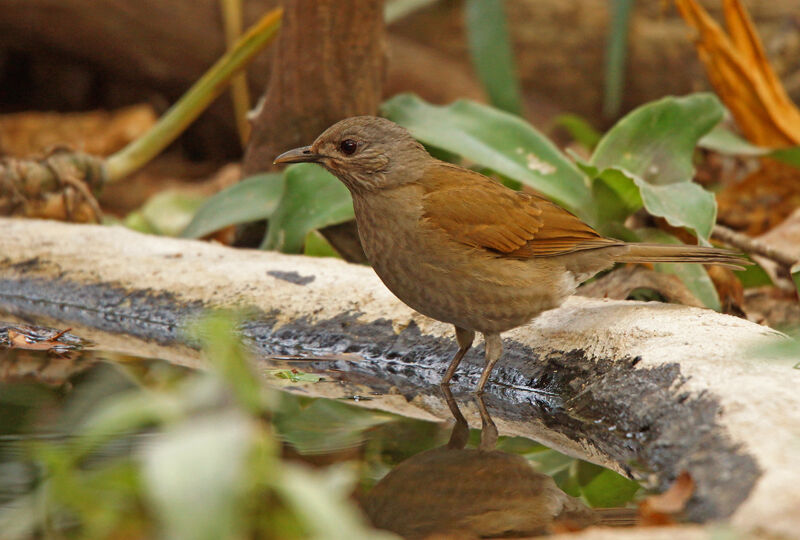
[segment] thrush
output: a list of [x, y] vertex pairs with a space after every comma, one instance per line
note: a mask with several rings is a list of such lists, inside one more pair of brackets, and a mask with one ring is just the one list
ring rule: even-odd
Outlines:
[[403, 127], [380, 117], [362, 116], [342, 120], [326, 130], [309, 146], [294, 149], [277, 156], [275, 164], [310, 162], [322, 165], [342, 182], [351, 192], [361, 244], [367, 257], [380, 279], [400, 300], [423, 315], [454, 325], [459, 348], [441, 380], [448, 384], [478, 332], [484, 335], [486, 363], [475, 392], [482, 393], [492, 370], [502, 353], [501, 333], [524, 324], [545, 311], [558, 307], [582, 282], [617, 263], [666, 262], [710, 263], [739, 269], [746, 261], [739, 255], [726, 250], [701, 246], [628, 243], [605, 237], [571, 213], [538, 195], [515, 191], [478, 172], [435, 159]]

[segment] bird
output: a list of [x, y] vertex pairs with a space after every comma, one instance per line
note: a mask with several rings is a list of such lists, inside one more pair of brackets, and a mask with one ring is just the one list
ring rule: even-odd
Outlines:
[[603, 236], [571, 212], [536, 194], [513, 190], [478, 172], [434, 158], [405, 128], [383, 117], [355, 116], [336, 122], [317, 137], [311, 145], [290, 150], [275, 157], [274, 164], [317, 163], [337, 177], [350, 191], [361, 245], [376, 274], [394, 295], [419, 313], [454, 326], [458, 348], [440, 383], [448, 385], [478, 332], [484, 336], [485, 364], [474, 392], [481, 395], [502, 352], [501, 333], [528, 323], [543, 312], [558, 307], [586, 280], [618, 263], [669, 262], [709, 263], [739, 269], [749, 262], [737, 253], [713, 247], [625, 242]]
[[466, 448], [469, 437], [469, 427], [448, 387], [443, 385], [442, 391], [455, 421], [449, 441], [445, 445], [416, 454], [398, 464], [375, 485], [362, 499], [364, 510], [375, 527], [392, 531], [406, 539], [425, 538], [438, 534], [448, 538], [524, 537], [581, 529], [592, 525], [615, 526], [632, 526], [638, 523], [638, 510], [627, 508], [589, 508], [580, 499], [570, 496], [559, 488], [551, 477], [535, 470], [530, 461], [521, 455], [508, 453], [496, 448], [498, 432], [481, 395], [475, 398], [482, 426], [478, 448]]

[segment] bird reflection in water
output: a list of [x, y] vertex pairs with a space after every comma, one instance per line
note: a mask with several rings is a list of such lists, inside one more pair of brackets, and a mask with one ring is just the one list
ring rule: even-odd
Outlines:
[[524, 457], [495, 449], [498, 433], [481, 396], [475, 396], [482, 420], [481, 440], [478, 449], [466, 448], [469, 435], [469, 427], [448, 387], [441, 387], [456, 422], [447, 445], [412, 456], [389, 472], [367, 495], [364, 502], [366, 512], [376, 527], [392, 531], [408, 539], [419, 539], [444, 533], [449, 538], [504, 537], [543, 535], [556, 531], [575, 530], [596, 524], [609, 525], [632, 525], [636, 512], [629, 509], [591, 509], [578, 499], [560, 490], [550, 476], [535, 471]]

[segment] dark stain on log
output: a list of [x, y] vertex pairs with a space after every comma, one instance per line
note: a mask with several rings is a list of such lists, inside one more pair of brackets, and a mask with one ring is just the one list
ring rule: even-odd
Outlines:
[[298, 285], [304, 286], [309, 284], [315, 280], [315, 275], [304, 276], [295, 271], [268, 271], [267, 274], [273, 277]]
[[[541, 424], [613, 459], [637, 479], [650, 478], [659, 490], [666, 489], [682, 470], [689, 471], [698, 486], [688, 508], [689, 518], [697, 522], [728, 517], [748, 496], [760, 474], [756, 460], [730, 438], [720, 421], [721, 409], [718, 400], [709, 392], [697, 394], [684, 388], [685, 379], [678, 363], [639, 368], [635, 358], [620, 359], [588, 358], [582, 350], [556, 351], [542, 357], [521, 343], [506, 339], [504, 355], [493, 375], [485, 399], [494, 418]], [[423, 335], [414, 323], [396, 334], [390, 320], [358, 321], [358, 314], [344, 314], [327, 320], [315, 321], [303, 319], [276, 326], [276, 314], [251, 314], [241, 330], [257, 353], [264, 356], [358, 354], [364, 361], [338, 361], [311, 362], [311, 369], [346, 373], [347, 380], [361, 382], [379, 392], [398, 391], [409, 399], [423, 393], [441, 399], [437, 385], [456, 347], [452, 339]], [[60, 277], [31, 277], [19, 267], [15, 277], [0, 278], [0, 310], [28, 320], [43, 316], [166, 344], [189, 344], [181, 326], [202, 314], [204, 307], [200, 302], [187, 303], [168, 293], [145, 290], [130, 291], [111, 283], [79, 284]], [[476, 385], [482, 366], [482, 346], [470, 351], [452, 385], [455, 393], [463, 395]]]
[[200, 302], [185, 303], [178, 300], [174, 295], [161, 291], [139, 290], [131, 291], [109, 283], [82, 284], [56, 278], [23, 277], [14, 279], [0, 279], [0, 310], [33, 322], [36, 317], [44, 317], [76, 323], [112, 333], [122, 333], [163, 345], [186, 342], [183, 326], [186, 322], [202, 315], [204, 308]]
[[[504, 355], [492, 376], [486, 402], [495, 419], [542, 423], [547, 427], [613, 458], [634, 478], [647, 481], [660, 491], [666, 490], [682, 471], [689, 471], [698, 487], [687, 509], [688, 519], [700, 522], [730, 516], [747, 497], [761, 473], [756, 461], [734, 442], [719, 423], [720, 404], [709, 392], [697, 396], [682, 390], [685, 380], [677, 363], [639, 369], [637, 358], [617, 359], [587, 358], [583, 350], [555, 351], [543, 358], [521, 343], [506, 339]], [[314, 362], [315, 368], [325, 372], [342, 371], [379, 392], [398, 391], [409, 400], [421, 393], [440, 398], [437, 385], [456, 347], [453, 340], [423, 335], [414, 324], [396, 335], [389, 320], [378, 320], [364, 325], [355, 315], [349, 314], [322, 321], [298, 320], [272, 330], [271, 320], [249, 321], [242, 330], [262, 355], [324, 355], [354, 352], [365, 359], [359, 362], [337, 361]], [[464, 395], [476, 385], [482, 369], [483, 350], [481, 346], [468, 354], [452, 384], [455, 393]]]

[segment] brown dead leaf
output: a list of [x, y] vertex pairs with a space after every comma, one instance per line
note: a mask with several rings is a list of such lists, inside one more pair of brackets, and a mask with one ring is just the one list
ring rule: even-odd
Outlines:
[[698, 54], [717, 93], [731, 112], [745, 136], [754, 143], [766, 147], [782, 147], [800, 144], [800, 110], [792, 103], [766, 57], [763, 46], [748, 14], [740, 0], [723, 0], [723, 9], [728, 35], [695, 0], [675, 0], [682, 17], [699, 33], [696, 43]]
[[741, 182], [730, 185], [716, 195], [719, 209], [718, 218], [719, 222], [751, 236], [756, 236], [769, 230], [785, 220], [796, 208], [800, 208], [800, 170], [789, 165], [771, 160], [762, 160], [762, 167], [749, 175]]
[[[761, 41], [741, 0], [722, 0], [723, 11], [728, 34], [723, 30], [695, 0], [675, 0], [679, 11], [688, 24], [699, 32], [696, 44], [698, 55], [705, 66], [710, 82], [733, 116], [745, 137], [757, 145], [770, 149], [800, 145], [800, 109], [792, 102], [767, 58]], [[751, 235], [761, 234], [782, 221], [800, 204], [800, 169], [764, 158], [761, 169], [751, 174], [743, 181], [727, 187], [718, 194], [719, 221], [737, 230], [744, 231]]]
[[644, 526], [656, 526], [674, 524], [676, 516], [684, 510], [695, 489], [695, 484], [690, 474], [684, 470], [676, 479], [668, 490], [661, 494], [648, 497], [639, 504], [640, 523]]
[[146, 132], [158, 120], [155, 112], [150, 105], [142, 104], [111, 111], [96, 111], [73, 113], [24, 112], [0, 116], [0, 154], [16, 157], [25, 157], [44, 153], [55, 147], [66, 145], [70, 147], [93, 155], [107, 156], [117, 151]]
[[46, 351], [58, 354], [70, 351], [79, 350], [86, 346], [90, 345], [90, 343], [70, 333], [71, 328], [60, 330], [46, 327], [30, 326], [19, 326], [8, 325], [0, 327], [0, 345], [4, 345], [10, 348], [34, 351]]

